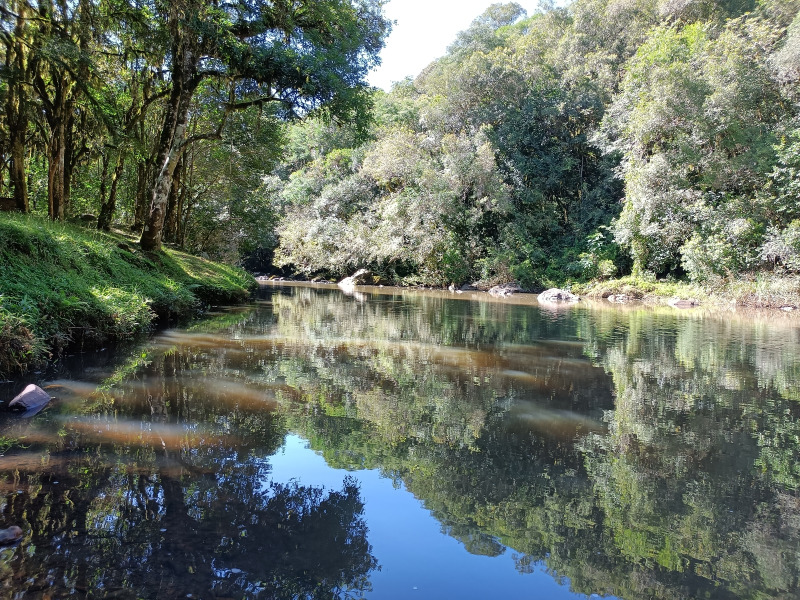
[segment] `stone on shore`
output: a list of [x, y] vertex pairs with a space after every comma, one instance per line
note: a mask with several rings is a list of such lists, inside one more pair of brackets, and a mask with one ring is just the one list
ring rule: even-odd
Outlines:
[[551, 288], [539, 294], [537, 298], [540, 303], [572, 303], [580, 301], [580, 297], [569, 292], [558, 288]]
[[9, 410], [23, 411], [29, 416], [41, 410], [50, 402], [51, 398], [43, 389], [33, 384], [29, 384], [26, 388], [11, 401], [8, 406]]
[[20, 540], [23, 536], [23, 532], [21, 528], [17, 526], [11, 526], [5, 529], [0, 529], [0, 544], [5, 545], [14, 543]]
[[337, 285], [344, 290], [352, 290], [357, 285], [369, 285], [373, 283], [374, 278], [371, 272], [366, 269], [360, 269], [352, 275], [341, 280]]
[[667, 303], [670, 307], [681, 309], [696, 307], [700, 305], [699, 301], [695, 299], [691, 299], [671, 298]]
[[522, 292], [522, 288], [517, 284], [512, 282], [499, 285], [492, 287], [488, 292], [491, 296], [498, 297], [505, 297], [510, 296], [516, 293]]

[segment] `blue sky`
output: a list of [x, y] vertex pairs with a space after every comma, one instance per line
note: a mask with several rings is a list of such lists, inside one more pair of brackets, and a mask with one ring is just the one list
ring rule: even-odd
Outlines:
[[[388, 18], [397, 21], [382, 53], [382, 65], [370, 74], [369, 83], [374, 86], [389, 90], [393, 82], [401, 80], [408, 75], [415, 76], [431, 61], [445, 54], [447, 48], [452, 42], [458, 32], [467, 28], [473, 20], [481, 14], [494, 2], [490, 0], [390, 0], [384, 9]], [[539, 3], [539, 0], [517, 0], [529, 14], [534, 13]]]

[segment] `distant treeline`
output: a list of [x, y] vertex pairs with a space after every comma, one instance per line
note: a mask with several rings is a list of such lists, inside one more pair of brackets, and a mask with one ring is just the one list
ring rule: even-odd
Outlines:
[[528, 17], [517, 4], [493, 5], [456, 39], [444, 57], [433, 62], [417, 78], [398, 83], [389, 94], [375, 94], [375, 118], [366, 143], [349, 130], [308, 121], [289, 130], [289, 149], [264, 191], [277, 215], [278, 262], [308, 273], [320, 271], [341, 275], [361, 265], [414, 281], [440, 284], [514, 279], [529, 287], [630, 274], [707, 281], [777, 270], [784, 274], [800, 272], [798, 81], [800, 74], [800, 22], [797, 1], [732, 2], [652, 0], [576, 0], [566, 8], [550, 7]]

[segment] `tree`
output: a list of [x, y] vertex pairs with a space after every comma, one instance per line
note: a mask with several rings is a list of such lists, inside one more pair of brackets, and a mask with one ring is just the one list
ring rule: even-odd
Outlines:
[[[168, 199], [176, 169], [186, 145], [204, 139], [219, 139], [227, 116], [231, 111], [276, 102], [285, 117], [301, 116], [324, 107], [331, 116], [346, 117], [363, 108], [366, 97], [361, 86], [368, 69], [376, 64], [389, 24], [381, 12], [382, 0], [311, 0], [249, 3], [242, 0], [230, 3], [185, 0], [163, 3], [156, 0], [151, 6], [153, 16], [164, 21], [169, 47], [167, 58], [171, 86], [157, 147], [157, 172], [152, 187], [149, 212], [140, 242], [144, 250], [160, 249]], [[201, 83], [208, 79], [214, 80], [219, 88], [218, 102], [222, 113], [216, 130], [187, 135], [192, 100]]]
[[5, 122], [11, 161], [9, 177], [16, 209], [22, 212], [29, 212], [26, 165], [26, 139], [30, 117], [29, 111], [30, 98], [29, 87], [32, 73], [29, 48], [34, 29], [28, 17], [30, 9], [24, 0], [10, 1], [7, 11], [3, 10], [0, 16], [4, 25], [8, 24], [8, 30], [4, 27], [0, 31], [0, 37], [5, 47], [5, 63], [4, 76], [7, 81], [5, 104]]
[[769, 217], [753, 201], [775, 163], [776, 132], [780, 121], [793, 112], [782, 96], [769, 67], [769, 59], [782, 30], [755, 16], [731, 20], [721, 30], [698, 23], [681, 27], [665, 26], [654, 30], [630, 62], [619, 94], [615, 98], [602, 124], [607, 149], [623, 152], [622, 172], [626, 183], [625, 206], [616, 227], [617, 240], [631, 250], [635, 270], [664, 274], [685, 269], [693, 278], [704, 279], [711, 271], [719, 275], [750, 268], [759, 238], [759, 229]]

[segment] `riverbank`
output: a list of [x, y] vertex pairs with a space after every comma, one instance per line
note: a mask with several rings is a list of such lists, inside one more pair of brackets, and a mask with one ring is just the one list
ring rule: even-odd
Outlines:
[[128, 338], [151, 329], [157, 321], [196, 315], [207, 305], [236, 303], [245, 300], [256, 286], [255, 280], [245, 271], [169, 249], [158, 253], [143, 253], [133, 239], [119, 233], [105, 233], [70, 224], [55, 223], [33, 216], [0, 214], [0, 377], [25, 371], [74, 347], [85, 349]]
[[770, 273], [763, 273], [752, 276], [743, 275], [735, 279], [719, 280], [714, 282], [692, 283], [679, 281], [657, 280], [631, 276], [609, 281], [594, 281], [584, 284], [572, 286], [572, 292], [591, 298], [603, 298], [624, 296], [632, 300], [641, 300], [647, 302], [665, 303], [674, 298], [691, 299], [700, 304], [715, 306], [733, 306], [750, 308], [794, 310], [800, 308], [800, 277]]
[[[695, 283], [673, 280], [658, 280], [645, 277], [628, 276], [612, 280], [596, 280], [583, 283], [567, 282], [551, 287], [560, 287], [586, 298], [600, 300], [612, 297], [618, 302], [635, 301], [665, 305], [676, 299], [691, 300], [700, 305], [720, 307], [738, 307], [762, 309], [800, 310], [800, 277], [770, 273], [763, 273], [756, 276], [742, 276], [738, 279], [720, 280], [715, 282]], [[262, 282], [299, 281], [336, 283], [325, 279], [316, 278], [309, 281], [297, 276], [286, 278], [282, 277], [258, 278]], [[494, 285], [478, 283], [460, 288], [466, 290], [488, 291]], [[386, 285], [402, 288], [420, 288], [415, 285], [405, 285], [395, 282]], [[524, 290], [527, 292], [537, 294], [545, 289]], [[420, 289], [448, 289], [424, 286]]]

